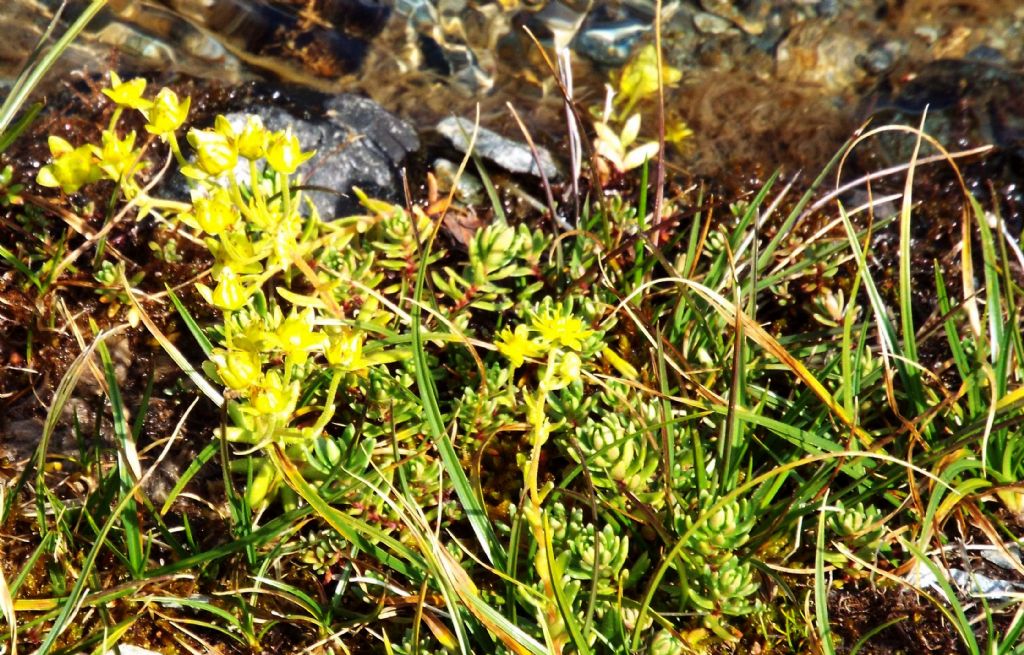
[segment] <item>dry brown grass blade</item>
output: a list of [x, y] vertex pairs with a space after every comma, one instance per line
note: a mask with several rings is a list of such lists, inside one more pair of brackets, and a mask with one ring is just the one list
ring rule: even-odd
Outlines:
[[190, 364], [185, 356], [170, 340], [163, 332], [138, 301], [125, 275], [123, 267], [120, 267], [119, 272], [121, 285], [142, 322], [164, 350], [179, 367], [205, 395], [220, 408], [224, 403], [224, 396], [213, 387], [203, 374]]
[[[577, 125], [582, 147], [586, 150], [593, 171], [598, 169], [596, 153], [585, 129], [581, 129], [585, 123], [568, 88], [564, 84], [558, 73], [557, 67], [551, 60], [541, 43], [529, 28], [524, 25], [523, 30], [533, 42], [544, 61], [559, 90], [566, 107], [572, 114]], [[604, 213], [608, 214], [607, 199], [599, 176], [592, 176], [592, 182], [596, 191], [595, 197]]]
[[529, 148], [538, 172], [540, 176], [545, 193], [549, 211], [551, 215], [552, 226], [555, 234], [559, 232], [561, 227], [552, 190], [548, 179], [543, 170], [541, 159], [531, 134], [510, 101], [506, 104], [514, 119], [527, 142]]
[[10, 628], [11, 638], [11, 655], [17, 655], [17, 624], [14, 603], [1, 566], [0, 568], [0, 612], [2, 612]]
[[[65, 257], [52, 272], [52, 279], [57, 280], [62, 272], [79, 258], [85, 252], [106, 236], [130, 214], [131, 210], [140, 205], [145, 206], [143, 202], [149, 198], [147, 194], [162, 180], [173, 159], [169, 154], [160, 170], [141, 191], [138, 195], [133, 198], [99, 230], [94, 233], [86, 233], [90, 230], [82, 231], [82, 227], [75, 227], [75, 223], [62, 213], [69, 225], [78, 231], [86, 237], [85, 242]], [[123, 256], [117, 253], [117, 258], [125, 262], [127, 260]]]
[[662, 0], [656, 0], [654, 21], [656, 62], [657, 66], [657, 96], [658, 142], [659, 146], [655, 180], [655, 195], [653, 207], [653, 232], [651, 240], [655, 248], [660, 244], [662, 213], [664, 202], [664, 190], [666, 174], [665, 159], [665, 108], [664, 85], [664, 66], [662, 46]]

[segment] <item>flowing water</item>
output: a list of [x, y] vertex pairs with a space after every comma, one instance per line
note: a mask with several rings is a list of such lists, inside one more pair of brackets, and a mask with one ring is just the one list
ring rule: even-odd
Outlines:
[[[254, 79], [268, 79], [331, 93], [346, 91], [364, 94], [425, 130], [452, 113], [470, 117], [479, 102], [484, 124], [512, 136], [518, 135], [505, 104], [511, 101], [556, 151], [565, 133], [558, 85], [527, 29], [546, 47], [568, 43], [572, 53], [576, 100], [585, 108], [601, 108], [607, 84], [638, 46], [653, 39], [654, 2], [642, 0], [112, 0], [51, 74], [49, 88], [114, 69], [167, 79], [178, 73], [230, 85]], [[671, 0], [663, 5], [664, 52], [668, 62], [683, 71], [683, 80], [667, 95], [668, 118], [687, 122], [695, 135], [672, 153], [674, 163], [691, 174], [759, 179], [779, 165], [792, 171], [819, 166], [864, 118], [914, 102], [956, 111], [958, 104], [945, 102], [951, 95], [992, 115], [971, 141], [992, 137], [992, 123], [1015, 125], [1023, 112], [984, 84], [974, 84], [969, 94], [955, 90], [956, 77], [972, 66], [983, 67], [980, 78], [1009, 80], [999, 89], [1018, 84], [1024, 39], [1024, 8], [1013, 0], [905, 0]], [[61, 4], [56, 0], [9, 0], [0, 12], [0, 80], [11, 78]], [[72, 0], [62, 13], [65, 24], [88, 3]], [[936, 62], [958, 62], [938, 69], [960, 71], [942, 76], [935, 73]], [[905, 92], [903, 86], [921, 75], [924, 80]], [[1003, 130], [997, 138], [1012, 140], [1016, 132]]]

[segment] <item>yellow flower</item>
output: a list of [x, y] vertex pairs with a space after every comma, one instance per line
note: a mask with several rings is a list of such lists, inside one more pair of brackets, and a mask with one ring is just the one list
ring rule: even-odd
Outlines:
[[362, 354], [363, 333], [343, 328], [340, 333], [331, 335], [325, 354], [329, 363], [334, 366], [346, 371], [359, 371], [367, 366]]
[[315, 151], [303, 153], [297, 137], [292, 134], [291, 127], [288, 127], [285, 132], [278, 132], [270, 137], [266, 150], [266, 159], [269, 165], [277, 172], [290, 175], [296, 171], [299, 166], [314, 155]]
[[499, 352], [509, 359], [513, 370], [522, 365], [527, 357], [537, 357], [544, 353], [544, 345], [529, 339], [529, 329], [524, 323], [516, 326], [514, 331], [505, 327], [499, 334], [499, 340], [494, 343]]
[[134, 148], [136, 135], [134, 131], [130, 132], [124, 139], [120, 139], [115, 133], [106, 129], [101, 135], [102, 143], [102, 148], [91, 146], [92, 153], [99, 159], [99, 167], [112, 181], [118, 181], [123, 178], [130, 177], [131, 169], [137, 160], [138, 153]]
[[264, 155], [267, 133], [261, 120], [258, 116], [250, 115], [247, 119], [246, 123], [241, 133], [237, 138], [237, 147], [240, 155], [251, 160], [256, 160]]
[[217, 373], [226, 386], [235, 390], [244, 390], [258, 383], [261, 373], [259, 354], [242, 350], [236, 350], [226, 351], [218, 349], [210, 355], [210, 359], [216, 366]]
[[278, 328], [275, 333], [277, 343], [287, 356], [292, 358], [296, 363], [301, 364], [305, 362], [310, 351], [317, 350], [323, 346], [325, 339], [325, 335], [315, 330], [315, 315], [311, 307], [300, 314], [292, 313]]
[[665, 138], [666, 142], [674, 144], [678, 146], [692, 137], [694, 133], [687, 123], [680, 118], [670, 119], [666, 126]]
[[257, 316], [240, 313], [235, 316], [242, 318], [240, 329], [233, 337], [232, 344], [236, 349], [244, 350], [256, 353], [273, 349], [276, 344], [276, 338], [273, 332], [266, 330], [263, 321]]
[[190, 98], [186, 97], [184, 101], [180, 101], [176, 93], [165, 87], [158, 94], [151, 108], [146, 112], [148, 121], [145, 128], [148, 132], [158, 135], [163, 135], [174, 132], [183, 125], [187, 117], [190, 105]]
[[195, 220], [199, 227], [208, 234], [216, 236], [235, 223], [239, 215], [238, 211], [232, 203], [229, 194], [225, 189], [218, 187], [209, 198], [197, 198], [193, 203]]
[[64, 192], [69, 194], [77, 192], [83, 185], [96, 181], [101, 177], [102, 172], [96, 164], [92, 149], [88, 144], [75, 148], [65, 140], [56, 136], [50, 136], [48, 142], [51, 152], [55, 159], [52, 163], [41, 168], [36, 179], [37, 183], [46, 187], [60, 187]]
[[561, 310], [553, 310], [546, 307], [542, 312], [533, 316], [531, 322], [532, 326], [539, 334], [542, 341], [549, 344], [558, 344], [576, 351], [582, 350], [584, 341], [593, 334], [593, 330], [585, 328], [582, 320]]
[[196, 151], [197, 161], [200, 169], [208, 175], [215, 176], [234, 169], [238, 158], [238, 152], [235, 146], [233, 135], [227, 134], [221, 127], [222, 115], [218, 120], [217, 130], [203, 130], [191, 129], [188, 135], [188, 141]]
[[[624, 113], [629, 113], [637, 102], [656, 93], [658, 89], [658, 78], [657, 51], [654, 44], [649, 44], [638, 52], [624, 67], [620, 78], [619, 89], [625, 102]], [[662, 80], [666, 89], [681, 80], [683, 72], [676, 68], [664, 65], [663, 60], [662, 75]]]
[[143, 110], [150, 106], [151, 102], [142, 97], [146, 87], [146, 81], [141, 78], [136, 78], [123, 82], [113, 70], [110, 74], [111, 88], [103, 89], [103, 93], [118, 105]]
[[212, 291], [208, 286], [200, 283], [196, 285], [199, 292], [208, 303], [222, 310], [229, 311], [237, 311], [246, 305], [253, 290], [247, 289], [240, 281], [236, 273], [228, 265], [221, 268], [218, 284]]
[[[221, 272], [225, 267], [231, 268], [237, 275], [259, 275], [264, 272], [263, 260], [266, 255], [267, 249], [253, 243], [248, 234], [243, 230], [221, 232], [217, 239], [207, 240], [207, 246], [215, 258], [213, 273], [214, 278], [220, 280]], [[193, 223], [198, 226], [193, 217]], [[188, 221], [187, 215], [184, 220]]]
[[274, 370], [266, 374], [251, 402], [252, 406], [258, 413], [266, 415], [277, 415], [286, 417], [291, 414], [297, 400], [299, 388], [296, 382], [286, 385], [278, 371]]

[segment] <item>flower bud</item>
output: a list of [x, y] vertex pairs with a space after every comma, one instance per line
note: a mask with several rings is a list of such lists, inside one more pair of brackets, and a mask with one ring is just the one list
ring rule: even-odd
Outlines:
[[258, 116], [250, 115], [247, 119], [246, 123], [241, 133], [237, 138], [237, 147], [240, 155], [251, 160], [256, 160], [264, 155], [267, 132], [261, 120]]
[[245, 306], [251, 293], [240, 281], [238, 277], [230, 267], [226, 266], [222, 268], [218, 283], [211, 293], [207, 287], [200, 287], [201, 292], [205, 289], [204, 297], [209, 303], [222, 310], [229, 311], [235, 311]]
[[195, 220], [201, 229], [208, 234], [216, 236], [235, 223], [238, 217], [238, 211], [231, 202], [226, 190], [219, 188], [209, 198], [198, 198], [193, 202]]
[[272, 464], [264, 459], [260, 464], [254, 476], [252, 481], [248, 486], [245, 493], [246, 500], [250, 507], [257, 508], [261, 506], [270, 498], [280, 482], [277, 474]]
[[184, 101], [180, 101], [176, 93], [165, 87], [158, 94], [154, 103], [147, 113], [148, 122], [145, 127], [147, 131], [153, 134], [161, 135], [172, 133], [182, 126], [187, 117], [191, 100], [187, 96]]
[[237, 162], [238, 153], [231, 139], [220, 132], [211, 130], [200, 130], [192, 129], [188, 135], [188, 141], [195, 149], [199, 168], [208, 175], [215, 176], [234, 169]]
[[301, 152], [301, 147], [297, 137], [292, 132], [290, 127], [283, 133], [276, 133], [270, 138], [265, 155], [268, 163], [275, 171], [287, 175], [293, 174], [299, 166], [315, 154], [315, 152]]
[[258, 354], [240, 350], [232, 350], [227, 352], [216, 352], [211, 355], [211, 360], [216, 366], [217, 373], [226, 386], [234, 390], [239, 391], [249, 388], [258, 382], [261, 374], [261, 365]]

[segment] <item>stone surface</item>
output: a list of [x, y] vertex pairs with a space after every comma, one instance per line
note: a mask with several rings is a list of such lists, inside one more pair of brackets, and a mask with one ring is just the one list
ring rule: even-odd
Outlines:
[[[552, 156], [546, 149], [538, 146], [537, 151], [541, 166], [539, 170], [531, 150], [527, 145], [504, 137], [488, 129], [480, 127], [474, 147], [476, 154], [493, 162], [512, 173], [525, 173], [536, 176], [541, 174], [550, 179], [557, 178], [560, 174]], [[466, 152], [474, 130], [474, 121], [459, 117], [447, 117], [436, 126], [437, 131], [447, 138], [459, 151]]]
[[700, 32], [704, 34], [724, 34], [731, 31], [736, 31], [731, 22], [715, 14], [704, 12], [698, 12], [693, 16], [694, 27]]
[[577, 54], [585, 56], [602, 65], [612, 67], [625, 64], [643, 37], [651, 31], [652, 27], [650, 20], [641, 20], [628, 16], [618, 19], [608, 18], [595, 11], [583, 24], [573, 42], [573, 46]]
[[251, 113], [260, 117], [268, 129], [282, 130], [290, 125], [304, 150], [315, 150], [317, 154], [297, 171], [303, 184], [324, 189], [306, 191], [323, 218], [330, 219], [350, 212], [357, 204], [350, 192], [353, 186], [358, 186], [372, 196], [393, 199], [400, 199], [402, 186], [397, 169], [407, 154], [419, 149], [419, 139], [414, 129], [367, 98], [346, 94], [325, 99], [322, 112], [310, 112], [311, 116], [300, 117], [281, 107], [257, 105], [247, 112], [234, 112], [226, 115], [236, 129], [244, 125], [245, 117]]
[[776, 54], [777, 72], [782, 79], [815, 86], [822, 94], [838, 95], [848, 91], [865, 77], [866, 71], [858, 63], [859, 57], [870, 49], [871, 42], [865, 35], [847, 32], [836, 28], [835, 24], [818, 21], [808, 21], [795, 26], [778, 46]]

